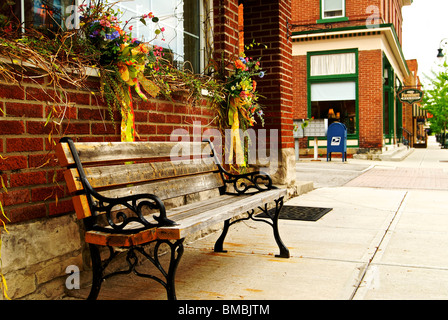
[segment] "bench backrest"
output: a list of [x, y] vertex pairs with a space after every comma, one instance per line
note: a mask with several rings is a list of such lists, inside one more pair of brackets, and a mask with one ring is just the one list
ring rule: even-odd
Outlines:
[[[218, 167], [213, 160], [209, 143], [160, 142], [76, 142], [74, 143], [81, 165], [80, 170], [83, 170], [89, 184], [103, 196], [113, 198], [144, 193], [153, 194], [163, 200], [199, 192], [223, 187], [224, 183]], [[64, 174], [69, 192], [74, 193], [73, 202], [78, 219], [82, 219], [92, 216], [76, 162], [75, 158], [70, 149], [68, 142], [60, 142], [57, 147], [56, 152], [60, 165], [68, 168]], [[183, 160], [178, 159], [185, 154]], [[172, 161], [174, 156], [177, 161]]]

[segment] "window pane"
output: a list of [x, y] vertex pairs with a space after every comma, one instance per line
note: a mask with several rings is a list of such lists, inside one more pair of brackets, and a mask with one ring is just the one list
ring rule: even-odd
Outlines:
[[346, 125], [348, 134], [356, 134], [356, 123], [357, 119], [356, 112], [356, 100], [347, 100], [345, 101], [316, 101], [312, 102], [311, 109], [311, 116], [317, 119], [323, 119], [328, 118], [328, 125], [334, 122], [340, 122]]
[[185, 44], [184, 51], [184, 61], [189, 61], [191, 64], [191, 66], [184, 66], [187, 68], [194, 71], [195, 70], [199, 71], [196, 67], [199, 67], [200, 49], [200, 18], [199, 14], [200, 10], [198, 0], [184, 0], [185, 17], [190, 17], [190, 19], [184, 19]]
[[344, 3], [342, 2], [345, 0], [323, 0], [324, 4], [323, 7], [324, 13], [324, 17], [336, 17], [343, 16], [343, 7]]
[[310, 75], [313, 76], [331, 75], [348, 74], [356, 74], [356, 57], [355, 53], [345, 53], [343, 54], [319, 55], [315, 55], [311, 56], [310, 63]]
[[311, 85], [311, 116], [317, 119], [329, 118], [329, 125], [333, 122], [340, 122], [345, 124], [349, 134], [355, 134], [357, 117], [356, 112], [356, 83], [352, 81], [350, 82], [316, 83]]
[[[145, 27], [138, 19], [134, 19], [127, 26], [133, 25], [132, 36], [142, 41], [151, 41], [152, 44], [165, 48], [165, 58], [169, 59], [180, 68], [185, 67], [199, 73], [200, 45], [200, 9], [198, 0], [133, 0], [135, 1], [118, 3], [117, 6], [125, 13], [121, 19], [123, 22], [131, 20], [132, 17], [141, 16], [142, 14], [151, 12], [159, 18], [158, 26], [149, 21]], [[165, 30], [155, 39], [155, 35], [154, 30], [159, 27]]]
[[311, 85], [311, 101], [337, 101], [352, 100], [356, 100], [356, 86], [355, 82], [335, 82], [333, 83], [319, 83]]
[[324, 7], [325, 11], [329, 11], [342, 10], [343, 0], [325, 0], [324, 3]]
[[75, 0], [25, 0], [24, 2], [25, 24], [27, 28], [32, 26], [36, 28], [49, 29], [54, 31], [65, 27], [65, 18], [67, 15], [67, 7], [74, 4]]

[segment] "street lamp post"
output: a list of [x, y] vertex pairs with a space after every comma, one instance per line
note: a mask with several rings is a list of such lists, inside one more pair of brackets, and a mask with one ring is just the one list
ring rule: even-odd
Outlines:
[[448, 38], [445, 38], [441, 40], [439, 46], [437, 57], [440, 61], [445, 56], [443, 52], [443, 47], [441, 46], [444, 46], [448, 44]]

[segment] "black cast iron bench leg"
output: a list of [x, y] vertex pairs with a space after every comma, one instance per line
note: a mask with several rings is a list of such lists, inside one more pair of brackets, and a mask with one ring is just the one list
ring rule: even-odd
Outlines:
[[[283, 206], [283, 197], [275, 201], [276, 203], [276, 208], [275, 212], [274, 217], [271, 217], [272, 221], [272, 224], [274, 235], [275, 240], [280, 250], [280, 254], [275, 257], [289, 258], [290, 256], [289, 250], [285, 245], [281, 239], [278, 227], [278, 221], [281, 210]], [[265, 205], [265, 209], [261, 208], [263, 212], [267, 212], [267, 205]]]
[[[129, 267], [127, 270], [114, 272], [106, 275], [104, 275], [104, 271], [109, 263], [118, 253], [114, 252], [112, 247], [109, 247], [110, 253], [109, 259], [104, 264], [101, 260], [100, 251], [98, 246], [93, 244], [89, 244], [92, 264], [92, 286], [87, 300], [96, 300], [99, 294], [103, 280], [118, 274], [128, 274], [132, 272], [138, 276], [151, 279], [163, 285], [166, 290], [168, 300], [176, 300], [175, 279], [176, 271], [184, 251], [183, 243], [185, 239], [181, 239], [172, 243], [167, 240], [158, 240], [154, 248], [154, 252], [153, 256], [146, 252], [143, 247], [132, 247], [130, 248], [126, 257]], [[164, 279], [148, 274], [140, 272], [136, 269], [138, 262], [138, 258], [135, 253], [135, 250], [141, 254], [155, 266], [163, 275]], [[166, 271], [159, 260], [159, 250], [162, 244], [167, 244], [170, 248], [170, 262]]]
[[93, 244], [89, 244], [91, 258], [92, 264], [92, 286], [89, 295], [87, 299], [90, 300], [96, 300], [100, 291], [102, 282], [103, 280], [103, 272], [101, 259], [100, 252], [98, 246], [97, 246]]
[[228, 232], [229, 228], [232, 223], [230, 223], [230, 219], [226, 220], [225, 219], [223, 230], [220, 236], [217, 240], [214, 247], [214, 252], [221, 252], [225, 253], [228, 251], [224, 250], [223, 249], [223, 244], [226, 236]]
[[283, 206], [283, 197], [282, 197], [275, 201], [276, 204], [274, 216], [269, 215], [267, 207], [267, 204], [265, 204], [264, 208], [258, 207], [272, 219], [272, 223], [264, 219], [253, 218], [254, 210], [248, 213], [248, 217], [239, 219], [234, 221], [230, 222], [230, 219], [226, 220], [224, 224], [223, 230], [220, 236], [217, 240], [214, 247], [214, 252], [228, 252], [225, 250], [223, 250], [223, 244], [226, 236], [231, 225], [243, 220], [247, 220], [251, 219], [257, 221], [268, 223], [273, 228], [274, 236], [276, 242], [281, 253], [275, 257], [288, 258], [290, 257], [289, 249], [286, 247], [281, 239], [278, 227], [278, 221], [281, 210]]

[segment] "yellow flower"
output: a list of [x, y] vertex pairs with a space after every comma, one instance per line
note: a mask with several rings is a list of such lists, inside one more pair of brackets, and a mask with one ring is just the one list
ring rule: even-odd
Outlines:
[[126, 65], [122, 63], [117, 63], [118, 69], [122, 79], [126, 82], [129, 80], [129, 71]]
[[137, 71], [142, 72], [144, 71], [145, 67], [145, 65], [143, 64], [138, 64], [134, 66]]

